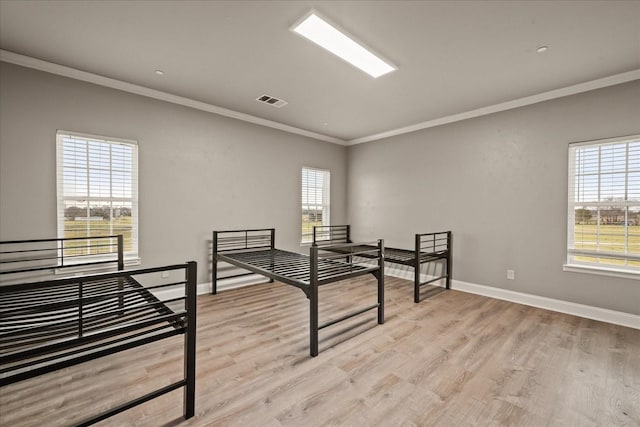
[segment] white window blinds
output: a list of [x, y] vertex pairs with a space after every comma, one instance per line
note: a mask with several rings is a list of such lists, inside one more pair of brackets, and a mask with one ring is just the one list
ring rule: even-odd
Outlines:
[[[138, 177], [137, 142], [62, 131], [57, 131], [57, 214], [58, 234], [59, 238], [104, 236], [123, 234], [124, 252], [126, 259], [138, 258]], [[84, 249], [84, 253], [73, 253], [69, 255], [100, 255], [100, 250], [98, 245]]]
[[330, 225], [330, 171], [303, 167], [301, 176], [302, 198], [302, 225], [301, 234], [302, 236], [301, 243], [308, 243], [312, 241], [313, 233], [313, 226], [320, 225]]
[[569, 144], [568, 223], [568, 264], [631, 272], [640, 272], [640, 135], [581, 143]]

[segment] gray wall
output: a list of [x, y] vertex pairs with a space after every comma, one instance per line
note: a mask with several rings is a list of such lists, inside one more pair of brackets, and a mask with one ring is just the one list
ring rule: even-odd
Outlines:
[[[145, 267], [195, 259], [199, 264], [199, 283], [208, 281], [210, 231], [216, 228], [276, 227], [278, 247], [299, 251], [300, 196], [299, 177], [303, 164], [332, 170], [332, 223], [352, 223], [354, 237], [365, 239], [384, 237], [388, 246], [411, 247], [414, 233], [451, 229], [454, 233], [454, 279], [626, 312], [640, 314], [640, 285], [638, 281], [562, 271], [566, 245], [567, 143], [640, 132], [640, 82], [634, 82], [356, 146], [343, 147], [127, 93], [0, 62], [0, 240], [34, 238], [56, 235], [55, 132], [59, 129], [138, 140], [140, 144], [140, 254]], [[506, 269], [516, 269], [516, 281], [506, 281]]]
[[199, 268], [198, 282], [209, 282], [211, 231], [215, 229], [275, 227], [277, 245], [284, 249], [300, 251], [300, 173], [303, 165], [329, 169], [331, 173], [332, 220], [343, 222], [346, 218], [346, 148], [288, 133], [160, 101], [5, 63], [0, 63], [0, 240], [56, 237], [56, 174], [55, 137], [57, 129], [139, 140], [139, 251], [144, 267], [196, 260]]
[[[373, 142], [350, 147], [348, 167], [348, 215], [354, 237], [366, 239], [385, 237], [387, 246], [412, 247], [414, 233], [452, 229], [454, 245], [454, 279], [640, 315], [640, 281], [562, 271], [566, 259], [568, 143], [640, 133], [640, 81], [620, 85]], [[506, 280], [506, 269], [516, 270], [516, 281]]]

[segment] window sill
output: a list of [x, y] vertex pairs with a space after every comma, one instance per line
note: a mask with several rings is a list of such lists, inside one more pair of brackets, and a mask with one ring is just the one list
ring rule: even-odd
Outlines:
[[570, 264], [563, 264], [563, 271], [570, 272], [598, 275], [621, 278], [629, 279], [640, 280], [640, 272], [629, 271], [611, 268], [595, 267], [582, 265]]
[[136, 258], [126, 259], [124, 261], [124, 266], [127, 267], [133, 266], [137, 266], [141, 265], [141, 258], [139, 257], [134, 257]]

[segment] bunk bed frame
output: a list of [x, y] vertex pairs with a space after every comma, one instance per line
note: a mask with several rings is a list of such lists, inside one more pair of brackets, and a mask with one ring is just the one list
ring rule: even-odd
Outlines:
[[[79, 425], [90, 425], [179, 388], [184, 387], [183, 417], [187, 419], [195, 415], [196, 262], [191, 262], [155, 268], [124, 270], [122, 235], [85, 238], [0, 241], [0, 288], [0, 387], [177, 335], [184, 334], [184, 378], [83, 421]], [[34, 276], [75, 267], [72, 271], [89, 266], [107, 266], [116, 263], [118, 271], [46, 280], [24, 281], [25, 277], [33, 280]], [[143, 286], [134, 276], [144, 276], [151, 281], [163, 272], [172, 273], [181, 278], [174, 282]], [[183, 286], [184, 292], [178, 297], [159, 298], [150, 290]]]
[[[450, 289], [452, 262], [451, 252], [452, 236], [451, 230], [442, 232], [415, 234], [414, 249], [402, 249], [385, 247], [384, 257], [387, 262], [414, 267], [414, 303], [420, 303], [420, 287], [445, 278], [445, 288]], [[351, 243], [350, 225], [334, 225], [330, 226], [314, 226], [313, 233], [313, 246], [335, 251], [339, 250], [339, 246], [333, 249], [330, 247], [344, 243]], [[421, 265], [440, 260], [445, 260], [444, 274], [421, 283], [420, 274]], [[359, 255], [366, 258], [366, 254]]]
[[[377, 324], [384, 324], [384, 245], [382, 240], [363, 244], [341, 244], [337, 247], [320, 248], [316, 246], [310, 247], [310, 256], [275, 248], [275, 228], [263, 229], [213, 231], [212, 294], [217, 294], [217, 280], [240, 276], [245, 274], [218, 277], [217, 262], [225, 262], [261, 275], [296, 287], [302, 290], [309, 300], [310, 313], [309, 317], [310, 329], [310, 354], [313, 358], [318, 355], [318, 332], [322, 329], [364, 313], [372, 309], [377, 308]], [[372, 273], [377, 280], [377, 303], [357, 310], [344, 316], [319, 325], [318, 320], [318, 287], [327, 284], [359, 276]], [[361, 255], [377, 261], [372, 265], [366, 265], [344, 260], [344, 255], [331, 252], [331, 248], [354, 256]]]

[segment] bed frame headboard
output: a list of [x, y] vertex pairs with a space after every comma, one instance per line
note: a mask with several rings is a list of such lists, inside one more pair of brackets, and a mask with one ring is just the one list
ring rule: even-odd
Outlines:
[[62, 238], [26, 240], [0, 241], [0, 278], [16, 278], [33, 274], [44, 273], [50, 271], [72, 267], [82, 267], [117, 263], [117, 270], [124, 270], [124, 252], [122, 235], [111, 235], [109, 236]]
[[332, 225], [328, 226], [313, 226], [313, 237], [312, 246], [324, 246], [341, 243], [352, 243], [350, 233], [350, 225]]
[[238, 250], [257, 249], [275, 249], [275, 228], [266, 228], [264, 229], [230, 230], [218, 231], [213, 231], [213, 253]]
[[421, 252], [434, 253], [438, 252], [445, 253], [451, 249], [451, 239], [452, 231], [445, 231], [443, 232], [415, 234], [415, 245], [416, 251]]

